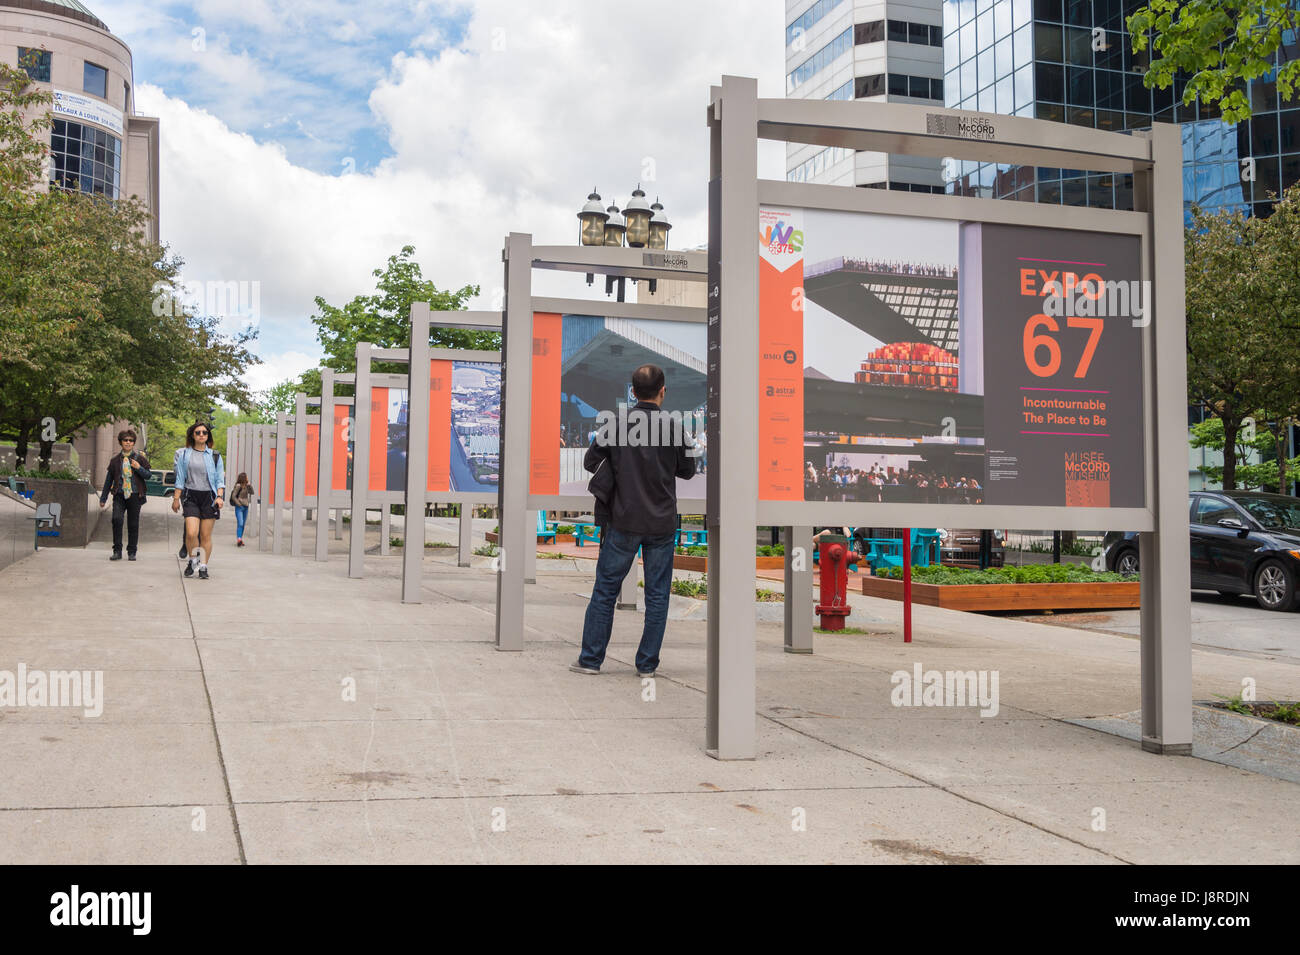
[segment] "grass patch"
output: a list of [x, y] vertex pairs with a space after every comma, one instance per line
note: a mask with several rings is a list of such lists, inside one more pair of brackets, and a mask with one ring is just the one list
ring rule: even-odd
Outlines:
[[[707, 581], [703, 579], [696, 580], [684, 579], [673, 579], [671, 586], [671, 592], [676, 595], [700, 599], [707, 599]], [[759, 602], [784, 602], [784, 597], [783, 593], [765, 588], [755, 588], [755, 599]], [[645, 586], [642, 581], [639, 586]]]
[[[1069, 564], [1034, 564], [1018, 567], [1007, 566], [977, 570], [937, 565], [912, 568], [912, 581], [940, 585], [998, 584], [1134, 582], [1140, 579], [1138, 575], [1127, 576], [1112, 572], [1095, 572], [1085, 565]], [[879, 569], [876, 576], [902, 580], [902, 568], [894, 567]]]
[[1217, 705], [1232, 712], [1276, 721], [1295, 726], [1300, 726], [1300, 702], [1274, 701], [1255, 702], [1242, 700], [1240, 696], [1230, 698], [1218, 696], [1223, 702]]
[[814, 628], [814, 633], [830, 635], [871, 635], [872, 631], [857, 627], [847, 626], [842, 629], [837, 631], [824, 629], [819, 627]]
[[36, 479], [80, 481], [85, 480], [80, 470], [67, 465], [52, 466], [48, 471], [35, 470], [21, 466], [13, 467], [0, 467], [0, 479], [12, 476], [19, 480]]
[[540, 559], [559, 560], [568, 559], [569, 555], [558, 552], [550, 552], [538, 551], [536, 556]]
[[498, 556], [500, 552], [496, 545], [492, 544], [485, 544], [478, 547], [473, 550], [473, 555], [492, 557]]

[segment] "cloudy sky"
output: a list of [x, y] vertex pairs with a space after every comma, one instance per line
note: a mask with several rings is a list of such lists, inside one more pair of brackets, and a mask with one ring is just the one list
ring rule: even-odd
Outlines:
[[[540, 244], [577, 241], [577, 213], [593, 185], [621, 207], [640, 180], [652, 200], [657, 194], [674, 225], [671, 245], [683, 249], [706, 242], [707, 132], [703, 120], [708, 88], [724, 73], [759, 77], [760, 96], [783, 96], [783, 0], [87, 0], [88, 6], [133, 48], [137, 112], [161, 117], [161, 236], [183, 260], [185, 281], [260, 282], [259, 353], [265, 363], [248, 375], [260, 389], [319, 363], [310, 317], [316, 294], [336, 305], [374, 288], [370, 273], [405, 244], [414, 245], [425, 276], [444, 289], [473, 283], [482, 287], [474, 307], [500, 307], [502, 239], [509, 231], [531, 232]], [[760, 174], [783, 178], [781, 147], [765, 147], [760, 156]], [[543, 289], [546, 294], [590, 294], [581, 282]], [[573, 276], [546, 277], [553, 283], [575, 283]]]

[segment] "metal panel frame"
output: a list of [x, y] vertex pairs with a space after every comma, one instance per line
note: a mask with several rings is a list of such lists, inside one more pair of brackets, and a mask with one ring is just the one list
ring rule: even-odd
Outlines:
[[[899, 104], [759, 99], [755, 80], [728, 76], [710, 90], [711, 180], [720, 179], [720, 248], [709, 251], [720, 260], [720, 332], [726, 336], [710, 391], [718, 399], [709, 416], [718, 436], [710, 441], [711, 466], [722, 469], [710, 486], [709, 620], [706, 747], [719, 758], [752, 758], [756, 750], [753, 583], [748, 564], [753, 528], [759, 523], [804, 527], [813, 524], [929, 525], [947, 518], [972, 526], [1069, 526], [1090, 531], [1120, 526], [1139, 529], [1143, 572], [1141, 645], [1143, 748], [1155, 753], [1191, 753], [1190, 579], [1186, 511], [1185, 334], [1180, 137], [1178, 127], [1158, 123], [1151, 134], [1123, 135], [1046, 121]], [[1153, 281], [1156, 312], [1143, 334], [1144, 391], [1145, 507], [1103, 509], [812, 502], [758, 502], [757, 470], [758, 264], [753, 230], [762, 204], [1101, 231], [1139, 236], [1143, 278]], [[759, 181], [755, 158], [758, 139], [840, 146], [868, 151], [1134, 173], [1135, 212], [1071, 208], [1069, 224], [1060, 223], [1061, 209], [1027, 203]], [[791, 601], [787, 599], [787, 650], [801, 650], [791, 642]], [[980, 140], [953, 133], [978, 127]]]
[[[531, 388], [533, 315], [538, 312], [635, 318], [652, 320], [705, 323], [707, 316], [704, 308], [532, 296], [532, 269], [568, 271], [641, 279], [707, 280], [707, 255], [697, 252], [659, 252], [627, 248], [570, 246], [534, 246], [530, 234], [512, 233], [506, 237], [503, 255], [507, 307], [503, 316], [501, 481], [499, 493], [500, 557], [498, 561], [496, 639], [497, 650], [522, 651], [526, 584], [535, 581], [537, 510], [593, 510], [595, 500], [589, 495], [531, 495]], [[637, 567], [635, 562], [622, 591], [622, 606], [634, 605]], [[678, 500], [678, 513], [702, 513], [703, 500]], [[509, 466], [519, 460], [523, 466]]]
[[469, 566], [467, 541], [471, 540], [474, 504], [495, 503], [499, 492], [427, 492], [430, 416], [429, 388], [423, 371], [424, 387], [416, 387], [416, 369], [427, 369], [431, 360], [500, 362], [501, 353], [482, 350], [433, 348], [429, 344], [429, 332], [432, 327], [454, 327], [469, 330], [500, 331], [502, 320], [500, 312], [480, 311], [472, 312], [431, 310], [429, 303], [412, 304], [409, 346], [397, 360], [408, 361], [408, 442], [401, 602], [420, 603], [425, 535], [425, 505], [436, 500], [462, 504], [458, 532], [458, 566]]

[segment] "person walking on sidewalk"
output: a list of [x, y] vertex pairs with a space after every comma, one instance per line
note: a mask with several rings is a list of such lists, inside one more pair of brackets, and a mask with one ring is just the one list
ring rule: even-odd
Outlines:
[[122, 556], [122, 534], [124, 517], [127, 525], [127, 558], [134, 562], [137, 557], [140, 509], [146, 499], [146, 480], [151, 477], [148, 461], [144, 454], [135, 450], [136, 432], [131, 428], [120, 432], [118, 436], [121, 453], [109, 461], [100, 500], [101, 509], [105, 507], [110, 493], [113, 498], [112, 526], [113, 530], [113, 548], [110, 560], [120, 560]]
[[187, 429], [186, 447], [177, 449], [174, 459], [175, 489], [172, 507], [174, 512], [183, 510], [185, 522], [185, 543], [188, 560], [183, 576], [192, 577], [197, 569], [199, 579], [209, 579], [208, 565], [211, 559], [213, 528], [223, 506], [224, 470], [221, 457], [211, 445], [211, 427], [203, 422], [196, 422]]
[[636, 369], [631, 378], [637, 405], [627, 413], [626, 435], [611, 435], [609, 424], [596, 434], [584, 458], [584, 467], [593, 474], [604, 463], [612, 468], [613, 489], [602, 530], [595, 584], [585, 617], [581, 653], [569, 670], [590, 675], [599, 674], [611, 635], [615, 605], [621, 586], [640, 550], [644, 566], [645, 620], [635, 664], [639, 676], [655, 676], [667, 620], [677, 522], [676, 480], [694, 477], [696, 463], [683, 428], [664, 428], [662, 405], [666, 392], [664, 371], [649, 363]]
[[237, 547], [244, 547], [242, 538], [250, 504], [255, 492], [245, 472], [241, 472], [230, 494], [230, 502], [235, 509], [236, 523]]

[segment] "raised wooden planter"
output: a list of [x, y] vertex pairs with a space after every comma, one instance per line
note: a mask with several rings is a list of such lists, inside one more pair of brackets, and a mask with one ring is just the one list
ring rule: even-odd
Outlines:
[[[707, 557], [675, 554], [673, 565], [675, 569], [694, 571], [703, 573], [707, 571]], [[781, 556], [772, 556], [766, 557], [756, 556], [755, 561], [756, 570], [782, 569], [785, 565], [785, 558]]]
[[[558, 534], [555, 538], [555, 543], [571, 543], [575, 542], [575, 536], [566, 534]], [[495, 532], [485, 532], [485, 539], [490, 543], [499, 543], [499, 535]]]
[[[912, 581], [912, 599], [914, 603], [963, 611], [1052, 610], [1135, 608], [1140, 607], [1140, 582], [935, 585]], [[862, 580], [862, 592], [866, 595], [902, 601], [903, 581], [886, 578], [865, 576]]]

